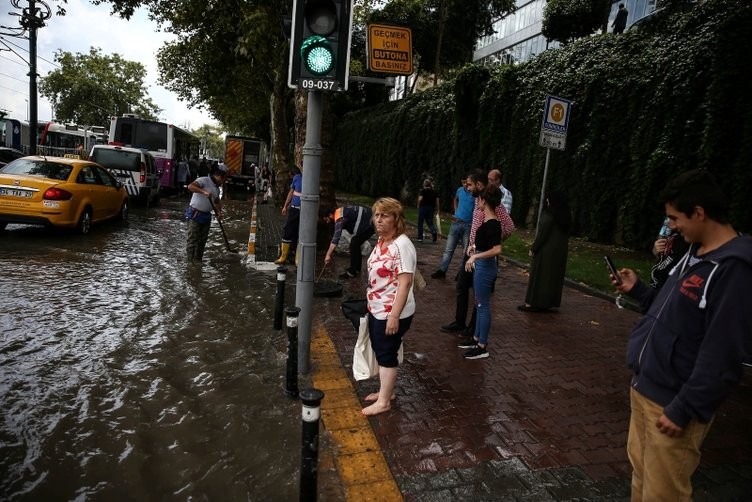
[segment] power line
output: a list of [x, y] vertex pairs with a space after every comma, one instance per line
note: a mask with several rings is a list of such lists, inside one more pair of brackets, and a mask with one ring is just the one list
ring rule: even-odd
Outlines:
[[28, 64], [25, 62], [22, 63], [14, 59], [8, 58], [7, 56], [1, 55], [0, 54], [0, 58], [4, 59], [9, 62], [15, 64], [19, 66], [28, 67]]
[[0, 72], [0, 76], [3, 76], [16, 81], [24, 83], [28, 83], [28, 80], [20, 79], [12, 75]]
[[0, 84], [0, 88], [2, 88], [15, 93], [25, 95], [28, 97], [28, 92], [19, 91], [12, 88], [1, 85]]
[[[4, 36], [0, 36], [0, 40], [6, 45], [11, 45], [14, 47], [27, 53], [29, 53], [29, 49], [17, 44], [10, 41]], [[48, 60], [40, 56], [37, 56], [37, 59], [41, 60], [57, 68], [61, 68], [57, 63]], [[22, 56], [15, 53], [20, 57]]]

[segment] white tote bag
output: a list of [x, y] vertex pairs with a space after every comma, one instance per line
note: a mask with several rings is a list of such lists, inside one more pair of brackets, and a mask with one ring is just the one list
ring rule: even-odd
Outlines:
[[352, 370], [354, 379], [358, 381], [368, 379], [378, 374], [379, 369], [375, 354], [371, 346], [368, 328], [367, 316], [360, 317], [359, 334], [354, 349]]
[[[378, 375], [379, 371], [379, 366], [372, 348], [368, 328], [368, 316], [360, 317], [359, 334], [354, 348], [352, 370], [353, 368], [353, 376], [356, 381], [365, 380]], [[398, 362], [402, 364], [404, 356], [404, 341], [400, 346], [398, 353]]]

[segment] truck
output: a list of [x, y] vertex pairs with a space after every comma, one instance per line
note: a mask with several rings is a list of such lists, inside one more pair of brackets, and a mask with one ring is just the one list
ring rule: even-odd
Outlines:
[[240, 189], [250, 191], [255, 191], [255, 175], [253, 165], [260, 166], [265, 150], [265, 146], [263, 142], [254, 138], [241, 136], [227, 135], [225, 142], [225, 151], [224, 162], [228, 169], [228, 173], [227, 184], [229, 189]]

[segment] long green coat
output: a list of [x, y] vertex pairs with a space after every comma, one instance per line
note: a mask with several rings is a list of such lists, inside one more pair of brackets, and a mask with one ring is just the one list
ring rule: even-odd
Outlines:
[[558, 226], [554, 224], [553, 217], [550, 211], [544, 210], [541, 216], [535, 240], [532, 246], [533, 258], [526, 296], [526, 303], [534, 307], [543, 309], [556, 308], [560, 306], [568, 252], [568, 233], [561, 230]]

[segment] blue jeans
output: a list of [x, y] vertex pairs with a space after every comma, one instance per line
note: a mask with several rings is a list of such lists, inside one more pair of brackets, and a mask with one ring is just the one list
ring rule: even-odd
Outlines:
[[496, 258], [476, 259], [473, 277], [473, 286], [477, 313], [477, 317], [474, 336], [481, 344], [486, 346], [491, 323], [491, 316], [490, 305], [493, 288], [497, 273], [497, 263]]
[[446, 272], [455, 252], [458, 242], [462, 242], [462, 253], [467, 247], [469, 242], [470, 224], [460, 220], [452, 221], [447, 237], [447, 241], [439, 268], [441, 271]]
[[428, 226], [431, 233], [432, 237], [437, 234], [437, 230], [434, 223], [434, 219], [435, 207], [422, 206], [418, 208], [418, 227], [417, 231], [418, 235], [417, 238], [422, 241], [423, 237], [423, 229], [424, 221]]

